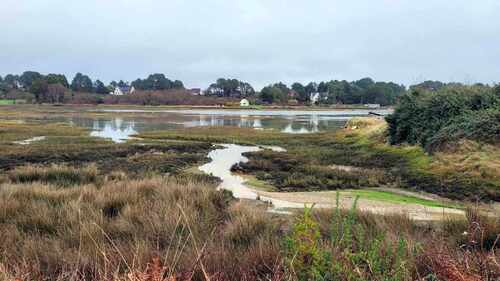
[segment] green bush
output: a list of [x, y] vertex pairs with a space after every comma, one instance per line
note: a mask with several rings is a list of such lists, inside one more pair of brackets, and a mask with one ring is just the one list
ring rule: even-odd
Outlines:
[[500, 109], [489, 109], [487, 110], [471, 111], [450, 120], [447, 125], [438, 131], [434, 136], [430, 138], [426, 148], [430, 151], [434, 151], [443, 148], [448, 144], [455, 142], [461, 139], [466, 139], [484, 142], [494, 144], [500, 142]]
[[330, 235], [326, 237], [322, 237], [319, 224], [311, 213], [311, 209], [306, 209], [303, 215], [298, 218], [292, 227], [292, 231], [286, 239], [286, 254], [287, 268], [294, 280], [391, 280], [396, 281], [411, 280], [413, 266], [412, 258], [416, 253], [415, 247], [409, 245], [401, 235], [394, 238], [388, 237], [384, 231], [362, 223], [363, 214], [356, 212], [356, 199], [350, 211], [346, 212], [339, 210], [339, 197], [337, 193], [337, 206], [332, 217]]
[[298, 280], [328, 280], [328, 265], [330, 258], [325, 250], [321, 246], [321, 237], [318, 224], [311, 215], [311, 209], [305, 208], [303, 215], [299, 216], [293, 226], [290, 235], [286, 239], [286, 246], [287, 256], [286, 254], [287, 265], [292, 274], [296, 276]]
[[[485, 140], [498, 139], [498, 131], [487, 131], [487, 135], [477, 133], [481, 128], [490, 127], [498, 127], [498, 119], [486, 112], [478, 113], [486, 110], [490, 110], [494, 111], [500, 109], [500, 94], [495, 92], [492, 88], [483, 86], [462, 86], [460, 87], [446, 87], [436, 92], [429, 92], [417, 90], [402, 97], [397, 105], [393, 114], [389, 115], [386, 119], [389, 126], [388, 131], [391, 144], [409, 143], [410, 144], [419, 144], [426, 147], [432, 139], [444, 128], [450, 127], [440, 134], [443, 134], [457, 128], [468, 128], [461, 134], [455, 134], [456, 137], [470, 137], [480, 141]], [[472, 116], [474, 121], [470, 122], [467, 120], [467, 116]]]

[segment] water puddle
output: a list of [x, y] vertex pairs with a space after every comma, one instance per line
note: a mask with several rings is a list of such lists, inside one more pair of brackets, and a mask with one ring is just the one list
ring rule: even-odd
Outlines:
[[39, 136], [28, 139], [19, 141], [15, 141], [13, 142], [14, 144], [27, 145], [32, 144], [30, 143], [41, 141], [46, 139], [46, 137], [44, 136]]

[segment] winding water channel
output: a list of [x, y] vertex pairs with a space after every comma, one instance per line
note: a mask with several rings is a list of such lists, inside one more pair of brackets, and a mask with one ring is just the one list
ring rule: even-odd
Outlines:
[[[269, 203], [268, 211], [276, 213], [290, 214], [290, 209], [300, 209], [306, 206], [309, 207], [314, 204], [318, 208], [330, 208], [334, 207], [335, 198], [336, 191], [308, 192], [296, 192], [290, 193], [284, 192], [270, 192], [254, 189], [245, 184], [245, 180], [241, 175], [231, 173], [231, 167], [235, 164], [241, 162], [247, 162], [248, 160], [243, 154], [247, 152], [255, 152], [264, 149], [270, 149], [274, 151], [284, 152], [284, 149], [279, 147], [255, 146], [245, 146], [233, 144], [218, 144], [216, 148], [209, 153], [210, 162], [199, 167], [200, 170], [206, 173], [220, 178], [221, 182], [217, 189], [223, 189], [231, 191], [234, 197], [241, 199], [258, 200]], [[431, 207], [413, 204], [401, 204], [359, 199], [358, 209], [362, 211], [368, 211], [372, 213], [383, 214], [405, 214], [415, 220], [422, 220], [426, 221], [435, 220], [440, 220], [448, 216], [463, 216], [463, 211], [458, 209]], [[341, 200], [341, 207], [346, 208], [351, 208], [355, 196], [351, 196], [343, 194]]]
[[282, 148], [273, 146], [264, 146], [260, 147], [256, 146], [245, 146], [233, 144], [219, 144], [218, 146], [223, 148], [217, 148], [211, 151], [208, 156], [211, 160], [210, 162], [199, 167], [200, 170], [206, 173], [220, 178], [222, 181], [218, 187], [220, 189], [224, 189], [232, 192], [233, 196], [240, 199], [261, 200], [261, 201], [271, 203], [270, 211], [277, 212], [283, 212], [283, 209], [290, 208], [302, 208], [308, 204], [286, 201], [260, 195], [258, 191], [247, 186], [244, 178], [231, 172], [231, 166], [240, 162], [247, 162], [248, 160], [243, 154], [247, 152], [255, 152], [264, 149], [270, 149], [274, 151], [282, 152], [286, 151]]

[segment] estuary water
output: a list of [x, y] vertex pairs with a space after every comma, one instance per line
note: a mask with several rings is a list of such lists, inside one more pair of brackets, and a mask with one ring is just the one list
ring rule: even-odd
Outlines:
[[136, 109], [90, 109], [84, 114], [74, 114], [56, 115], [45, 118], [45, 122], [62, 122], [89, 129], [92, 136], [107, 138], [115, 142], [121, 142], [125, 141], [135, 134], [143, 132], [161, 130], [169, 130], [178, 128], [203, 127], [220, 127], [227, 126], [247, 128], [252, 128], [256, 130], [273, 130], [290, 134], [306, 134], [327, 131], [335, 131], [344, 126], [346, 121], [354, 117], [367, 116], [372, 112], [383, 115], [389, 114], [390, 110], [325, 110], [309, 111], [275, 110], [215, 110], [211, 109], [187, 110], [158, 110], [152, 109], [148, 110]]

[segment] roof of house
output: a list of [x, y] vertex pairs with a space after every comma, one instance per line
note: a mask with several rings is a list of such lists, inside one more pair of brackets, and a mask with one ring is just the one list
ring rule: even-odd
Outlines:
[[126, 92], [130, 91], [131, 87], [129, 86], [121, 86], [123, 87], [118, 86], [118, 87], [122, 92]]

